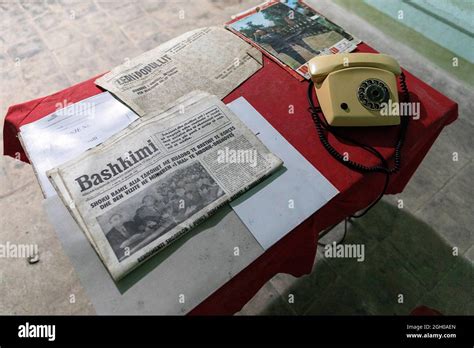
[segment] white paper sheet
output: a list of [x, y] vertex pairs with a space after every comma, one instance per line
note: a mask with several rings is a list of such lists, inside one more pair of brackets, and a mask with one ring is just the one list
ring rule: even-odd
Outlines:
[[83, 152], [101, 143], [112, 135], [125, 128], [139, 117], [126, 106], [117, 100], [110, 93], [105, 92], [83, 100], [77, 103], [68, 105], [64, 108], [60, 108], [53, 113], [37, 121], [20, 127], [20, 135], [30, 161], [33, 165], [45, 197], [50, 197], [57, 194], [46, 176], [46, 171], [55, 167], [77, 156]]
[[338, 193], [338, 190], [279, 133], [244, 98], [240, 98], [228, 104], [229, 108], [245, 123], [272, 152], [284, 161], [283, 167], [269, 178], [251, 190], [231, 202], [231, 207], [265, 250], [271, 246], [323, 206]]

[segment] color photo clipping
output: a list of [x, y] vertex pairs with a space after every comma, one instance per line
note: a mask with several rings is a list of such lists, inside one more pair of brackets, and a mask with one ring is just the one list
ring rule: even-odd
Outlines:
[[234, 32], [239, 33], [259, 47], [269, 55], [307, 79], [310, 78], [306, 63], [315, 56], [354, 51], [358, 42], [354, 37], [307, 6], [297, 1], [290, 0], [285, 3], [277, 2], [264, 5], [259, 10], [251, 12], [246, 16], [235, 21], [228, 23], [227, 27]]

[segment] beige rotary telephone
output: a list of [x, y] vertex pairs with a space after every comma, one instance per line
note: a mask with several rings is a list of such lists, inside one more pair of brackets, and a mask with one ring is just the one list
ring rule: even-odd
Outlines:
[[401, 74], [401, 69], [397, 61], [388, 55], [365, 53], [350, 53], [319, 56], [309, 61], [309, 69], [321, 109], [329, 125], [334, 126], [384, 126], [400, 124], [400, 116], [382, 116], [381, 111], [384, 107], [388, 107], [388, 103], [398, 103], [397, 81], [395, 77]]
[[[381, 173], [385, 175], [384, 187], [378, 197], [362, 212], [350, 216], [356, 218], [365, 215], [384, 195], [388, 186], [390, 175], [398, 172], [401, 167], [401, 153], [408, 127], [408, 117], [392, 116], [384, 116], [381, 111], [389, 104], [399, 102], [396, 76], [400, 76], [401, 95], [404, 102], [409, 102], [410, 97], [404, 75], [398, 63], [391, 56], [380, 54], [356, 53], [319, 56], [314, 58], [308, 62], [312, 80], [309, 84], [307, 94], [311, 116], [315, 125], [320, 142], [332, 157], [345, 166], [355, 171], [363, 173]], [[361, 126], [387, 126], [399, 125], [398, 136], [395, 144], [393, 160], [389, 161], [372, 145], [349, 137], [347, 133], [360, 133], [356, 128], [349, 131], [338, 126], [358, 126], [362, 132]], [[337, 141], [345, 142], [345, 146], [356, 146], [377, 158], [377, 164], [370, 166], [366, 164], [357, 162], [339, 152], [330, 142], [328, 136], [330, 132]], [[314, 104], [313, 97], [314, 88], [318, 97], [319, 107]]]

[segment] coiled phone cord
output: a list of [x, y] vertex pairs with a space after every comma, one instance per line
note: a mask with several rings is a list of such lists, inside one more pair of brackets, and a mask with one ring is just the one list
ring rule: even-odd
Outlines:
[[[322, 113], [322, 108], [314, 106], [313, 97], [314, 83], [311, 81], [308, 87], [308, 91], [307, 95], [310, 106], [308, 110], [311, 114], [314, 123], [321, 143], [331, 156], [350, 169], [363, 173], [372, 173], [377, 172], [385, 174], [385, 180], [383, 189], [375, 201], [373, 201], [363, 212], [350, 216], [353, 218], [358, 218], [364, 216], [371, 208], [377, 204], [386, 192], [388, 185], [390, 175], [396, 173], [400, 170], [401, 162], [401, 152], [405, 139], [409, 117], [407, 116], [401, 116], [400, 128], [397, 142], [395, 146], [394, 165], [391, 169], [387, 162], [380, 152], [370, 145], [363, 144], [352, 139], [341, 135], [336, 129], [328, 124], [323, 116], [324, 122], [319, 118]], [[347, 159], [334, 148], [330, 143], [327, 137], [325, 136], [324, 131], [333, 134], [334, 137], [341, 139], [360, 147], [375, 156], [380, 160], [380, 164], [373, 166], [366, 166], [357, 162]], [[406, 77], [402, 71], [399, 81], [402, 92], [404, 102], [409, 102], [409, 91], [406, 82]]]

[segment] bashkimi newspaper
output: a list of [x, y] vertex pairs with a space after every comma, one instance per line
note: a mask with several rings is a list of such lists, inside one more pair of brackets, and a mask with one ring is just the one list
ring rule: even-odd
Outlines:
[[112, 276], [116, 281], [187, 232], [232, 199], [264, 179], [282, 165], [282, 161], [268, 150], [265, 146], [218, 97], [201, 91], [195, 91], [177, 100], [176, 105], [164, 113], [137, 120], [124, 130], [78, 157], [47, 172], [49, 178], [63, 202], [86, 235]]

